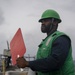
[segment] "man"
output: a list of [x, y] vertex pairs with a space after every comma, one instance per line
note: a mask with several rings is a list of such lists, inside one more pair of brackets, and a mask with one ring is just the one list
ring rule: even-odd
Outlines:
[[17, 66], [20, 68], [30, 67], [33, 71], [37, 71], [38, 75], [75, 75], [74, 72], [74, 66], [72, 56], [71, 40], [70, 40], [69, 36], [68, 36], [65, 34], [59, 31], [57, 31], [58, 25], [61, 21], [59, 14], [55, 11], [50, 9], [49, 9], [45, 11], [44, 11], [42, 15], [40, 20], [38, 21], [41, 22], [41, 30], [43, 33], [47, 33], [47, 37], [46, 38], [42, 40], [41, 44], [39, 46], [37, 54], [37, 59], [33, 61], [28, 61], [30, 62], [26, 61], [23, 57], [18, 58], [17, 61]]

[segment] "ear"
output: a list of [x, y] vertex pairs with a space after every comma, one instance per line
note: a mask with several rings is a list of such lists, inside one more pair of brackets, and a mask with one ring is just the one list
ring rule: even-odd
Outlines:
[[54, 21], [53, 24], [56, 25], [58, 24], [58, 21]]

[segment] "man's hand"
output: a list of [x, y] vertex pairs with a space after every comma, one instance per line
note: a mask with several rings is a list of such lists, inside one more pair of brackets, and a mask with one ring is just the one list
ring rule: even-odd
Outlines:
[[27, 60], [23, 57], [18, 57], [20, 58], [17, 58], [16, 62], [18, 63], [16, 63], [19, 68], [23, 68], [28, 67], [28, 63], [29, 65], [28, 61], [25, 61]]

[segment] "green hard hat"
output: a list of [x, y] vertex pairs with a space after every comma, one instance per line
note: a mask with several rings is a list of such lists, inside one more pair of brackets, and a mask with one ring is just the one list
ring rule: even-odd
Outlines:
[[49, 10], [44, 11], [42, 15], [40, 20], [38, 21], [40, 22], [44, 19], [50, 18], [54, 18], [58, 20], [60, 24], [61, 20], [59, 14], [55, 11], [51, 9], [47, 9]]

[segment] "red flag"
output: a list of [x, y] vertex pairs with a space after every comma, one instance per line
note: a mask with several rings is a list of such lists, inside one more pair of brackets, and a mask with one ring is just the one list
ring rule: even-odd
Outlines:
[[22, 34], [20, 27], [14, 36], [10, 43], [10, 49], [12, 60], [12, 64], [15, 65], [16, 64], [16, 60], [18, 55], [21, 57], [24, 56], [25, 52], [26, 52], [26, 48], [24, 42]]

